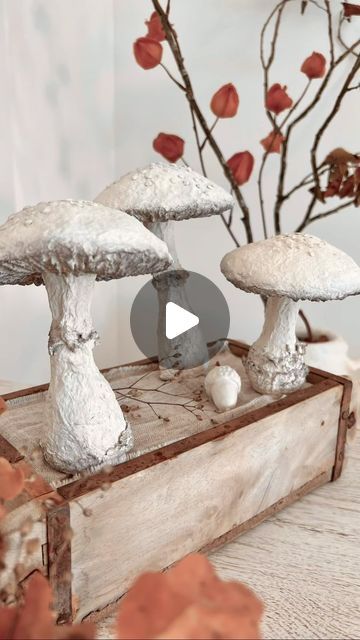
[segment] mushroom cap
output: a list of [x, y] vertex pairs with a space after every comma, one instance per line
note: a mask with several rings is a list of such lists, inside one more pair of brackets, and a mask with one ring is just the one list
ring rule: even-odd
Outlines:
[[280, 235], [266, 240], [253, 243], [234, 250], [225, 255], [221, 262], [221, 270], [225, 277], [237, 287], [245, 291], [267, 296], [285, 296], [295, 301], [300, 300], [321, 301], [342, 299], [350, 295], [360, 294], [360, 268], [351, 257], [335, 247], [316, 237], [299, 233], [287, 235]]
[[204, 217], [219, 214], [231, 208], [234, 202], [232, 196], [221, 187], [194, 171], [189, 167], [180, 167], [174, 164], [152, 163], [144, 168], [133, 171], [120, 178], [98, 195], [95, 201], [116, 209], [120, 209], [136, 217], [144, 223], [149, 223], [158, 221], [163, 222], [170, 220], [182, 220], [191, 218]]
[[21, 211], [10, 216], [5, 224], [0, 227], [0, 284], [43, 284], [42, 273], [46, 271], [61, 275], [96, 274], [98, 280], [110, 280], [125, 276], [151, 273], [164, 270], [171, 264], [172, 260], [166, 245], [134, 218], [125, 213], [89, 201], [60, 200], [26, 207]]

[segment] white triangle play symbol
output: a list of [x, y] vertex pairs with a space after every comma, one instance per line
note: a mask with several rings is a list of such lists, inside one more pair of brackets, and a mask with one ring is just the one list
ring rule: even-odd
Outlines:
[[166, 303], [166, 336], [168, 339], [172, 339], [194, 327], [199, 324], [199, 319], [197, 316], [176, 304], [172, 302]]

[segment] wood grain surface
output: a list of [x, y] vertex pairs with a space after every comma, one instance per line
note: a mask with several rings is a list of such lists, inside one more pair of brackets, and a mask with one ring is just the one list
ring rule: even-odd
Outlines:
[[[358, 429], [352, 443], [348, 446], [342, 476], [335, 482], [329, 483], [313, 492], [209, 556], [220, 576], [229, 580], [240, 580], [253, 587], [264, 600], [266, 607], [263, 626], [263, 638], [268, 639], [300, 640], [304, 638], [327, 640], [333, 639], [360, 640], [360, 492], [359, 487], [360, 465], [360, 435]], [[109, 613], [98, 622], [98, 638], [111, 638], [115, 614]]]

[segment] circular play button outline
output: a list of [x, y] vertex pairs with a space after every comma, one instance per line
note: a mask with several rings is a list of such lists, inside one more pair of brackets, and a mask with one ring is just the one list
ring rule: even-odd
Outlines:
[[[230, 313], [225, 297], [219, 288], [208, 278], [196, 272], [181, 270], [169, 270], [156, 275], [142, 287], [136, 296], [132, 305], [130, 319], [132, 335], [140, 351], [148, 358], [152, 359], [157, 355], [161, 367], [181, 370], [193, 368], [208, 361], [221, 347], [223, 343], [218, 341], [227, 337], [230, 324]], [[206, 345], [214, 342], [210, 353]]]

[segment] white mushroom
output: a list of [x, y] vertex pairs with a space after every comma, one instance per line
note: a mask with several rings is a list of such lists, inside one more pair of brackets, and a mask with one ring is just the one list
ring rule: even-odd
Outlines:
[[227, 365], [213, 367], [206, 376], [204, 382], [205, 390], [208, 396], [213, 402], [219, 411], [225, 411], [233, 408], [236, 406], [241, 387], [241, 380], [239, 374], [231, 367]]
[[312, 236], [300, 234], [278, 236], [238, 248], [225, 255], [221, 263], [221, 269], [226, 278], [237, 287], [245, 291], [259, 294], [267, 298], [265, 321], [261, 335], [250, 349], [247, 361], [247, 369], [252, 386], [261, 393], [271, 393], [288, 392], [298, 389], [306, 381], [307, 369], [304, 360], [305, 345], [297, 341], [295, 329], [300, 300], [321, 301], [342, 299], [350, 295], [360, 294], [360, 268], [348, 255], [324, 241]]
[[138, 221], [125, 213], [121, 213], [92, 202], [67, 200], [40, 204], [26, 208], [10, 217], [0, 229], [0, 284], [45, 284], [53, 319], [49, 335], [49, 350], [51, 365], [51, 379], [47, 401], [47, 422], [42, 441], [45, 458], [52, 466], [63, 471], [75, 472], [100, 464], [113, 464], [123, 459], [125, 453], [132, 445], [132, 436], [111, 387], [98, 370], [93, 359], [92, 351], [98, 336], [93, 327], [90, 312], [92, 292], [96, 280], [108, 280], [125, 276], [143, 274], [166, 268], [171, 261], [166, 245], [152, 234]]
[[172, 302], [192, 312], [185, 290], [188, 274], [182, 267], [177, 255], [174, 236], [174, 221], [209, 216], [222, 213], [233, 206], [233, 198], [225, 190], [187, 167], [180, 167], [174, 164], [152, 163], [144, 168], [133, 171], [125, 175], [108, 187], [96, 197], [96, 201], [110, 207], [123, 210], [141, 220], [153, 233], [166, 242], [173, 259], [173, 264], [166, 272], [155, 276], [153, 282], [157, 290], [159, 303], [158, 354], [161, 367], [182, 369], [206, 362], [208, 358], [208, 351], [199, 326], [170, 340], [165, 336], [165, 323], [166, 303]]

